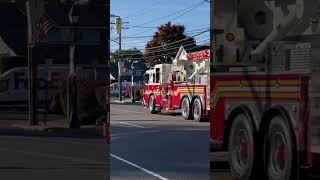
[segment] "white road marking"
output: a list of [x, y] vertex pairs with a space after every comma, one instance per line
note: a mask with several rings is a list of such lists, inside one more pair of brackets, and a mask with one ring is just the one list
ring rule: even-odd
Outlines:
[[71, 161], [84, 163], [99, 164], [104, 164], [107, 162], [103, 161], [100, 161], [92, 160], [84, 158], [80, 158], [76, 157], [65, 156], [54, 154], [47, 153], [35, 152], [31, 152], [20, 150], [9, 148], [0, 148], [0, 151], [2, 151], [14, 153], [23, 154], [31, 156], [35, 156], [44, 158], [55, 159], [66, 160]]
[[124, 122], [120, 122], [120, 124], [125, 124], [131, 126], [142, 128], [144, 128], [144, 127], [137, 125], [129, 123]]
[[140, 166], [129, 161], [117, 156], [110, 153], [110, 156], [115, 158], [134, 167], [135, 167], [149, 174], [162, 180], [170, 180], [167, 178], [163, 177], [158, 174], [155, 173]]

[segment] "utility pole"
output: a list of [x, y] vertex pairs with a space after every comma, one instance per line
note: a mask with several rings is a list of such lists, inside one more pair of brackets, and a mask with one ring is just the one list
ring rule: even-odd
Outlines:
[[122, 20], [119, 16], [113, 15], [114, 18], [115, 16], [115, 22], [110, 24], [115, 24], [115, 30], [116, 32], [119, 36], [119, 43], [118, 41], [119, 47], [118, 51], [119, 56], [118, 65], [118, 74], [119, 90], [119, 101], [122, 101], [122, 88], [121, 79], [122, 71], [121, 73], [123, 63], [121, 59], [121, 46], [122, 36], [121, 38], [122, 29], [129, 29], [126, 27], [122, 27], [122, 25], [127, 23], [129, 22], [122, 22]]
[[29, 105], [28, 103], [29, 109], [29, 125], [37, 125], [38, 123], [37, 108], [38, 110], [37, 101], [37, 60], [32, 57], [34, 57], [33, 52], [35, 45], [35, 41], [34, 33], [33, 33], [36, 27], [35, 25], [37, 21], [36, 17], [39, 17], [40, 12], [39, 10], [41, 5], [41, 1], [39, 0], [27, 0], [25, 5], [26, 5], [27, 16], [28, 28], [28, 78], [28, 89]]
[[115, 28], [116, 32], [119, 36], [119, 47], [118, 51], [119, 55], [118, 66], [118, 76], [119, 92], [119, 101], [122, 101], [122, 88], [121, 79], [122, 69], [121, 52], [121, 35], [122, 23], [122, 19], [120, 17], [116, 17], [115, 20]]
[[[76, 36], [77, 30], [76, 26], [78, 25], [79, 21], [80, 13], [78, 8], [79, 8], [78, 0], [71, 8], [69, 14], [69, 19], [72, 26], [73, 35], [72, 40], [72, 44], [70, 47], [70, 70], [68, 80], [70, 80], [68, 86], [71, 85], [72, 88], [67, 88], [69, 89], [67, 93], [69, 93], [68, 98], [68, 107], [71, 107], [70, 110], [68, 118], [70, 128], [80, 128], [80, 124], [78, 117], [78, 103], [77, 82], [76, 73], [75, 53], [76, 43], [77, 41]], [[70, 93], [70, 89], [73, 91], [71, 92]]]
[[121, 70], [122, 72], [122, 67], [123, 63], [122, 65], [121, 54], [121, 40], [122, 42], [121, 38], [122, 40], [121, 35], [121, 29], [120, 27], [119, 34], [119, 54], [118, 67], [119, 73], [118, 73], [119, 89], [119, 101], [122, 101], [122, 88], [121, 77], [122, 73]]

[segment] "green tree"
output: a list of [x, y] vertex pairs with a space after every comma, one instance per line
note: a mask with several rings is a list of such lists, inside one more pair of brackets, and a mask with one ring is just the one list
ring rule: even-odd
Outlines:
[[169, 23], [164, 24], [159, 27], [158, 26], [158, 31], [154, 33], [153, 38], [146, 44], [145, 51], [145, 58], [147, 64], [152, 67], [156, 64], [168, 63], [172, 63], [172, 61], [181, 45], [191, 44], [195, 43], [195, 39], [191, 37], [187, 37], [185, 33], [185, 28], [183, 25], [177, 24], [171, 24], [171, 22], [167, 22]]
[[121, 56], [119, 56], [119, 52], [118, 50], [111, 53], [111, 60], [112, 62], [116, 62], [120, 59], [121, 60], [132, 60], [143, 61], [144, 57], [143, 59], [143, 53], [139, 50], [136, 48], [131, 48], [133, 49], [121, 50]]

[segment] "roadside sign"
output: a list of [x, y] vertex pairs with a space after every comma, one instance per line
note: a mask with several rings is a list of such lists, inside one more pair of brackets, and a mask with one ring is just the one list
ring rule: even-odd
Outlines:
[[205, 49], [207, 50], [203, 50], [194, 52], [187, 53], [189, 54], [187, 56], [189, 61], [194, 61], [198, 60], [205, 59], [209, 58], [210, 54], [210, 50], [209, 49]]

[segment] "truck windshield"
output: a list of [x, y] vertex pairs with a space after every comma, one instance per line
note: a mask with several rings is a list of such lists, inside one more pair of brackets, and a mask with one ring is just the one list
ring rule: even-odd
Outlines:
[[147, 83], [149, 82], [149, 74], [144, 74], [144, 82]]

